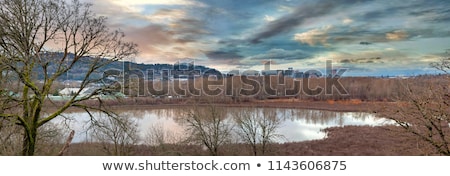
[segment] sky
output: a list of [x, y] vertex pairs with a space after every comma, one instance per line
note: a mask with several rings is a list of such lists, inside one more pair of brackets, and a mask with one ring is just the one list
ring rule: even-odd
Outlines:
[[349, 70], [342, 76], [361, 76], [414, 75], [439, 72], [429, 66], [430, 62], [436, 62], [440, 59], [450, 57], [450, 1], [432, 0], [305, 0], [83, 0], [93, 4], [92, 9], [96, 14], [108, 17], [108, 25], [113, 29], [119, 29], [125, 32], [127, 40], [137, 43], [140, 52], [135, 61], [139, 63], [166, 63], [173, 64], [179, 61], [190, 61], [223, 71], [238, 70], [262, 70], [265, 62], [271, 61], [273, 69], [286, 69], [290, 67], [300, 71], [312, 69], [325, 70], [326, 60], [331, 60], [334, 68], [345, 68]]

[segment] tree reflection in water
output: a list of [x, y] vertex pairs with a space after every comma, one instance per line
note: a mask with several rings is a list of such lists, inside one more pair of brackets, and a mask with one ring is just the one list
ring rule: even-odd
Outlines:
[[[300, 141], [320, 139], [326, 136], [322, 131], [322, 128], [351, 125], [366, 125], [375, 126], [384, 124], [384, 119], [380, 119], [369, 113], [359, 112], [338, 112], [319, 110], [297, 109], [273, 108], [254, 108], [254, 112], [270, 111], [276, 113], [277, 118], [281, 119], [282, 123], [280, 125], [278, 133], [286, 138], [276, 142]], [[144, 138], [148, 132], [155, 124], [162, 125], [164, 130], [169, 130], [172, 135], [179, 138], [185, 135], [185, 128], [181, 122], [183, 118], [183, 114], [188, 107], [180, 107], [175, 108], [171, 107], [154, 109], [142, 107], [137, 107], [135, 108], [120, 109], [116, 111], [125, 117], [138, 119], [140, 135]], [[74, 121], [70, 124], [71, 128], [77, 131], [83, 131], [83, 125], [79, 125], [85, 121], [89, 120], [89, 116], [83, 112], [71, 112], [64, 115], [76, 117], [76, 116], [80, 116], [78, 121]], [[233, 111], [234, 113], [248, 109], [249, 108], [227, 107], [225, 112], [227, 118], [231, 118]], [[86, 136], [79, 135], [74, 138], [74, 142], [80, 142], [86, 140]], [[233, 122], [231, 119], [229, 122]]]

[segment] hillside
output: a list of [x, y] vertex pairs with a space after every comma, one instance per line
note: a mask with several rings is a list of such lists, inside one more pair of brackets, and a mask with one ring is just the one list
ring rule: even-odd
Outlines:
[[[163, 70], [170, 70], [168, 71], [177, 70], [184, 70], [189, 69], [199, 71], [202, 73], [208, 70], [213, 70], [218, 71], [215, 69], [200, 65], [192, 65], [192, 63], [184, 63], [166, 64], [156, 63], [152, 64], [136, 63], [128, 61], [117, 61], [99, 69], [92, 77], [98, 77], [102, 75], [106, 70], [124, 70], [124, 68], [128, 68], [132, 71], [141, 70], [146, 74], [147, 71], [154, 70], [157, 75]], [[73, 67], [69, 72], [59, 77], [60, 80], [70, 80], [75, 81], [82, 80], [89, 68], [92, 63], [93, 57], [82, 57]], [[48, 55], [49, 57], [45, 58], [49, 63], [48, 69], [47, 71], [50, 75], [56, 71], [56, 64], [51, 60], [58, 60], [58, 58], [62, 57], [62, 53], [53, 53]], [[37, 79], [42, 80], [44, 79], [43, 69], [37, 66], [34, 70]], [[70, 60], [73, 59], [73, 54], [70, 54], [67, 63], [70, 63]]]

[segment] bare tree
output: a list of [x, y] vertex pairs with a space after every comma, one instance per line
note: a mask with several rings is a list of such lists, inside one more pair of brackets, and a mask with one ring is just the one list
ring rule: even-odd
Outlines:
[[154, 124], [148, 130], [145, 137], [146, 138], [145, 141], [147, 145], [152, 146], [160, 146], [164, 147], [164, 143], [165, 145], [168, 141], [169, 136], [172, 136], [166, 132], [163, 125], [161, 124]]
[[[89, 95], [81, 96], [83, 90], [93, 83], [97, 83], [102, 79], [94, 76], [105, 66], [119, 60], [132, 56], [137, 53], [135, 44], [124, 41], [124, 34], [118, 31], [111, 31], [106, 25], [106, 18], [97, 16], [91, 10], [89, 4], [85, 4], [75, 0], [68, 2], [61, 0], [0, 0], [0, 57], [2, 61], [1, 66], [12, 75], [6, 79], [2, 74], [2, 79], [14, 82], [15, 96], [8, 98], [6, 104], [4, 102], [0, 117], [13, 122], [23, 128], [23, 155], [34, 155], [38, 131], [40, 127], [58, 117], [70, 107], [80, 108], [87, 111], [98, 110], [105, 112], [105, 106], [99, 101], [98, 106], [88, 106], [82, 103], [100, 94], [108, 94], [113, 89], [109, 86], [105, 86], [94, 91]], [[81, 62], [88, 63], [88, 67], [83, 75], [79, 91], [75, 92], [73, 96], [61, 106], [46, 103], [53, 86], [58, 79], [66, 74]], [[56, 110], [44, 113], [50, 105]], [[40, 74], [43, 78], [40, 82], [35, 77]], [[19, 107], [14, 109], [10, 107]]]
[[187, 129], [189, 136], [189, 140], [196, 143], [204, 145], [209, 151], [211, 155], [216, 156], [219, 154], [219, 148], [230, 140], [232, 129], [233, 128], [231, 122], [227, 119], [225, 109], [221, 108], [215, 106], [211, 104], [203, 108], [197, 107], [199, 106], [194, 106], [185, 113], [183, 120], [187, 125]]
[[58, 152], [63, 145], [64, 140], [66, 133], [69, 133], [69, 130], [63, 125], [59, 123], [49, 122], [39, 128], [38, 131], [37, 139], [36, 144], [36, 154], [39, 155], [53, 156], [58, 154]]
[[261, 154], [264, 155], [268, 149], [268, 145], [278, 138], [283, 137], [279, 134], [277, 134], [277, 130], [280, 126], [282, 121], [278, 118], [275, 110], [271, 109], [261, 109], [261, 110], [253, 108], [254, 109], [243, 109], [234, 113], [233, 114], [237, 126], [236, 130], [238, 134], [244, 142], [248, 143], [252, 149], [253, 154], [256, 156], [258, 153], [258, 146], [261, 146]]
[[6, 120], [1, 120], [0, 118], [0, 155], [4, 156], [13, 155], [19, 155], [20, 152], [17, 151], [18, 147], [20, 149], [21, 146], [22, 132], [20, 128], [14, 124], [13, 124]]
[[178, 145], [182, 145], [185, 141], [186, 136], [180, 133], [175, 131], [171, 131], [171, 130], [164, 127], [164, 124], [160, 123], [156, 123], [151, 126], [148, 130], [145, 136], [145, 143], [149, 146], [153, 147], [155, 153], [166, 154], [176, 153], [171, 146]]
[[276, 111], [275, 111], [268, 109], [264, 109], [262, 113], [263, 113], [262, 118], [259, 122], [259, 126], [261, 127], [261, 136], [262, 154], [264, 155], [268, 148], [270, 143], [274, 142], [275, 139], [282, 137], [281, 135], [277, 134], [277, 129], [279, 128], [282, 121], [277, 117]]
[[259, 119], [258, 114], [257, 116], [256, 111], [248, 109], [243, 110], [235, 112], [233, 114], [234, 120], [235, 118], [237, 128], [236, 129], [238, 135], [240, 136], [243, 141], [249, 144], [251, 148], [254, 155], [255, 156], [257, 156], [258, 152], [258, 144], [260, 143], [259, 136], [260, 131], [259, 122], [258, 124]]
[[133, 153], [133, 147], [139, 142], [139, 137], [137, 127], [138, 125], [136, 120], [128, 117], [119, 116], [118, 118], [101, 118], [97, 121], [93, 123], [91, 127], [93, 136], [95, 140], [101, 143], [103, 149], [107, 155], [119, 156], [132, 155]]
[[450, 68], [450, 58], [445, 58], [441, 59], [439, 62], [433, 63], [431, 63], [431, 66], [445, 73], [445, 74], [449, 74]]
[[379, 112], [382, 116], [392, 120], [406, 132], [412, 134], [428, 144], [438, 153], [444, 155], [450, 155], [450, 80], [448, 76], [449, 64], [449, 59], [445, 59], [438, 63], [433, 63], [432, 66], [446, 73], [445, 75], [421, 78], [412, 78], [407, 80], [403, 80], [402, 85], [403, 89], [403, 101], [399, 101], [395, 103], [395, 106], [390, 106], [386, 107]]
[[146, 141], [147, 145], [156, 146], [160, 146], [164, 147], [164, 145], [169, 144], [175, 144], [180, 143], [182, 142], [184, 137], [183, 135], [170, 130], [165, 128], [163, 124], [159, 123], [155, 124], [153, 124], [148, 130], [146, 134]]

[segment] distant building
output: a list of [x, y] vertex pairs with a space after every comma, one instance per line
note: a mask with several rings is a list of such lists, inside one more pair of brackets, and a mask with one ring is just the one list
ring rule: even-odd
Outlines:
[[294, 71], [294, 76], [292, 77], [297, 78], [304, 78], [304, 72], [296, 71], [295, 73]]
[[318, 71], [312, 70], [308, 70], [310, 71], [303, 72], [299, 71], [295, 71], [293, 74], [293, 78], [318, 78], [322, 77], [322, 74]]
[[255, 70], [249, 70], [242, 72], [242, 74], [240, 75], [245, 76], [260, 76], [260, 72]]
[[227, 77], [240, 76], [240, 71], [238, 70], [233, 70], [231, 71], [227, 72], [229, 73], [224, 74], [224, 77]]
[[288, 77], [292, 77], [290, 78], [294, 77], [294, 71], [292, 67], [288, 68], [288, 70], [284, 70], [283, 75], [283, 76]]
[[283, 73], [283, 71], [281, 70], [263, 70], [261, 73], [261, 75], [266, 76], [273, 76], [278, 75]]
[[63, 96], [72, 96], [78, 92], [79, 92], [80, 88], [65, 88], [60, 91], [59, 92], [60, 95]]
[[[73, 96], [80, 91], [80, 88], [65, 88], [63, 89], [58, 93], [62, 96]], [[99, 88], [96, 87], [87, 87], [82, 90], [79, 95], [80, 97], [92, 95], [91, 94]]]

